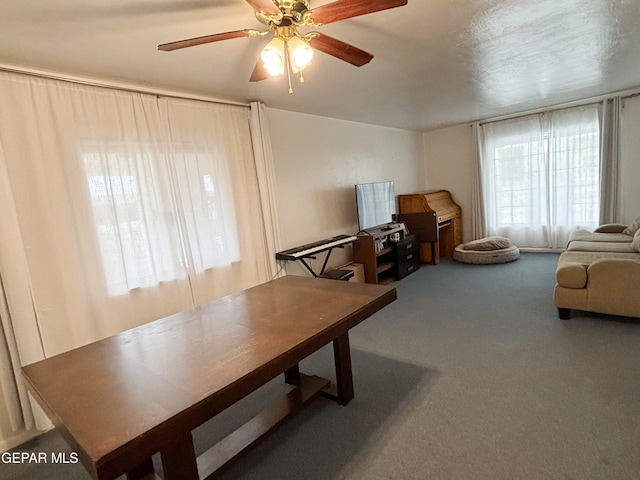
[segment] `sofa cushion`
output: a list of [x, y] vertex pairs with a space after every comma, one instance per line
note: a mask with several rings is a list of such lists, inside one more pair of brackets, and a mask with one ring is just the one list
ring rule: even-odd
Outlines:
[[632, 236], [640, 229], [640, 217], [638, 217], [634, 220], [635, 221], [628, 226], [622, 233]]
[[566, 262], [579, 263], [587, 266], [599, 259], [617, 259], [640, 260], [640, 255], [638, 252], [632, 253], [597, 252], [574, 251], [565, 251], [560, 255], [559, 264], [564, 261]]
[[632, 244], [632, 245], [635, 249], [637, 251], [640, 253], [640, 229], [638, 229], [635, 234], [634, 237]]
[[612, 233], [592, 232], [585, 230], [576, 230], [571, 233], [569, 241], [569, 244], [575, 241], [602, 242], [631, 242], [633, 239], [633, 235], [629, 235], [622, 233]]
[[631, 242], [601, 242], [579, 241], [573, 241], [567, 246], [567, 251], [599, 252], [626, 253], [637, 253], [638, 251]]
[[481, 251], [490, 251], [504, 249], [513, 246], [509, 238], [498, 236], [491, 236], [473, 241], [467, 243], [463, 245], [464, 250]]

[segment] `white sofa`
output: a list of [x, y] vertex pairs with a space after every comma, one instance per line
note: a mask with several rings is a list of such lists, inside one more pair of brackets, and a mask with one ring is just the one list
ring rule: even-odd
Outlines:
[[572, 233], [565, 252], [560, 255], [556, 271], [556, 282], [554, 294], [554, 300], [560, 319], [569, 319], [571, 309], [617, 315], [635, 317], [640, 317], [640, 217], [630, 225], [611, 224], [599, 226], [594, 232], [579, 230]]

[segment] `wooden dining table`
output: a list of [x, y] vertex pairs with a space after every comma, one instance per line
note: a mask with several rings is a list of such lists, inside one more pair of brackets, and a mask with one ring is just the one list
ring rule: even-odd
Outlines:
[[[349, 330], [396, 299], [394, 287], [308, 277], [285, 276], [214, 301], [149, 323], [24, 367], [23, 374], [29, 389], [95, 480], [112, 480], [124, 474], [128, 480], [157, 479], [151, 456], [159, 453], [165, 480], [188, 480], [209, 478], [314, 398], [321, 395], [346, 405], [354, 396], [349, 340]], [[192, 435], [193, 430], [281, 374], [291, 387], [286, 395], [272, 402], [259, 414], [196, 458]], [[335, 385], [326, 378], [300, 373], [299, 362], [329, 343], [333, 344], [336, 377]]]

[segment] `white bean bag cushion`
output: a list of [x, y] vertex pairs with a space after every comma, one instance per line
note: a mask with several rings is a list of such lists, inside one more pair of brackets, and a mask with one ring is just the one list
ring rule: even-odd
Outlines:
[[508, 238], [498, 236], [494, 236], [472, 241], [466, 244], [459, 245], [454, 249], [453, 256], [454, 260], [462, 263], [477, 264], [496, 264], [512, 262], [519, 258], [519, 248], [513, 244]]

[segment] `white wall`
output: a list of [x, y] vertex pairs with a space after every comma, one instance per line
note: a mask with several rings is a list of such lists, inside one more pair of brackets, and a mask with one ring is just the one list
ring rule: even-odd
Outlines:
[[631, 223], [636, 217], [640, 216], [640, 101], [640, 97], [634, 97], [623, 100], [622, 116], [621, 123], [622, 140], [621, 151], [622, 158], [621, 173], [621, 181], [622, 223]]
[[[455, 201], [461, 206], [463, 218], [463, 237], [465, 242], [471, 240], [472, 176], [472, 164], [474, 157], [474, 145], [471, 126], [467, 124], [433, 130], [424, 134], [425, 152], [425, 168], [428, 190], [445, 189], [450, 191]], [[622, 223], [630, 223], [640, 215], [640, 153], [640, 97], [626, 98], [622, 112], [620, 178], [621, 198], [622, 204], [621, 209]]]
[[425, 167], [427, 183], [427, 190], [437, 190], [444, 189], [450, 192], [455, 202], [462, 208], [463, 242], [471, 241], [472, 225], [471, 221], [472, 201], [472, 167], [474, 147], [472, 137], [472, 129], [469, 124], [448, 127], [424, 133], [425, 157]]
[[[407, 193], [425, 188], [422, 133], [413, 132], [267, 108], [267, 113], [274, 155], [279, 219], [284, 248], [289, 248], [319, 240], [339, 234], [355, 234], [358, 229], [354, 185], [358, 183], [392, 180], [395, 184], [396, 194]], [[333, 266], [345, 263], [350, 260], [351, 248], [333, 251], [329, 265]], [[288, 262], [287, 271], [293, 274], [305, 274], [297, 262]]]

